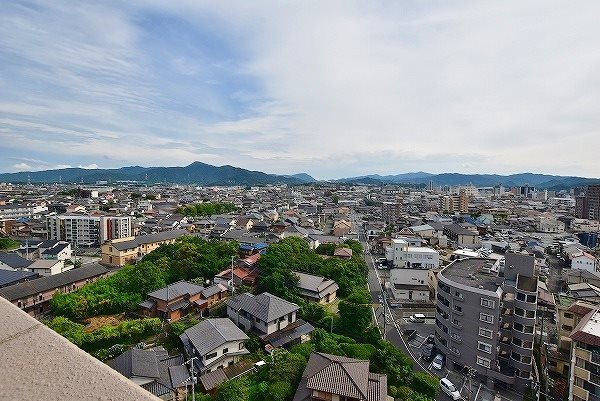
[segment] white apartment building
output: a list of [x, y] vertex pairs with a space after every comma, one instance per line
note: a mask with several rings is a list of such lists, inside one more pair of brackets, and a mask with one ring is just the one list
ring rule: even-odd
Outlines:
[[433, 249], [425, 247], [418, 247], [410, 246], [408, 242], [404, 239], [392, 239], [392, 246], [387, 248], [386, 249], [386, 259], [391, 260], [394, 267], [403, 268], [414, 268], [431, 269], [439, 267], [439, 253]]
[[430, 298], [430, 294], [431, 290], [428, 284], [429, 278], [429, 269], [415, 268], [395, 268], [390, 270], [390, 286], [395, 299], [398, 300], [421, 301], [427, 302]]
[[130, 216], [102, 216], [100, 219], [100, 244], [110, 240], [131, 237], [132, 235], [132, 220]]
[[100, 216], [76, 215], [55, 215], [47, 217], [48, 233], [48, 238], [57, 240], [70, 242], [73, 246], [90, 246], [99, 245], [100, 225]]

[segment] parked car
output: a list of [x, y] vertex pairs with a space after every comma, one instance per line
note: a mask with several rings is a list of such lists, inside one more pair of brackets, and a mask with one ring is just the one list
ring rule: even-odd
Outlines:
[[440, 381], [440, 386], [441, 390], [455, 401], [460, 399], [461, 397], [460, 393], [456, 388], [452, 382], [446, 378], [442, 378]]
[[424, 323], [425, 321], [425, 315], [423, 314], [414, 314], [409, 317], [409, 321], [413, 323]]
[[425, 344], [425, 345], [421, 347], [421, 358], [427, 362], [431, 361], [435, 354], [435, 345], [433, 344]]
[[432, 363], [432, 368], [436, 369], [437, 370], [441, 370], [442, 368], [445, 364], [445, 356], [442, 354], [437, 354], [434, 359]]

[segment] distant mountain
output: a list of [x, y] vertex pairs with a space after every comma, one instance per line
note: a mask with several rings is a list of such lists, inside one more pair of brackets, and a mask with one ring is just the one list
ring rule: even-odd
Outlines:
[[284, 175], [284, 177], [293, 178], [294, 178], [306, 183], [313, 183], [318, 181], [307, 173], [297, 173], [299, 174], [288, 175]]
[[431, 180], [435, 186], [446, 186], [467, 185], [471, 184], [478, 187], [495, 186], [502, 185], [506, 187], [529, 185], [540, 189], [561, 190], [581, 186], [600, 183], [600, 179], [569, 176], [558, 176], [542, 174], [524, 173], [508, 175], [486, 174], [470, 174], [450, 173], [434, 174], [420, 172], [386, 176], [372, 175], [359, 177], [343, 178], [335, 182], [363, 184], [368, 180], [371, 184], [400, 184], [419, 185], [428, 184]]
[[79, 182], [88, 183], [94, 183], [98, 181], [131, 181], [153, 183], [165, 182], [170, 183], [193, 184], [210, 186], [211, 185], [251, 185], [284, 184], [295, 185], [307, 183], [305, 175], [301, 173], [300, 177], [276, 175], [272, 175], [261, 172], [248, 170], [227, 165], [218, 167], [200, 162], [196, 162], [184, 167], [146, 167], [134, 166], [115, 169], [92, 169], [72, 168], [31, 172], [8, 173], [0, 174], [0, 182], [6, 182], [21, 183], [29, 181], [33, 183], [56, 183], [60, 181], [67, 183]]

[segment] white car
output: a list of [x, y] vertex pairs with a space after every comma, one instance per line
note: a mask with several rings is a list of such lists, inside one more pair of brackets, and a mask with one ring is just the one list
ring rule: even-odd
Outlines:
[[440, 386], [441, 390], [455, 401], [460, 399], [461, 397], [460, 393], [456, 388], [452, 382], [446, 378], [442, 378], [440, 381]]

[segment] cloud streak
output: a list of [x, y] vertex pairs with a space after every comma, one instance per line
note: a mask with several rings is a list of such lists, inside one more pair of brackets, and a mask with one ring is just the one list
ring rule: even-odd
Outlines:
[[0, 66], [0, 90], [5, 94], [0, 105], [0, 155], [0, 170], [11, 171], [37, 166], [22, 159], [18, 164], [7, 156], [45, 160], [50, 164], [114, 167], [126, 164], [157, 165], [183, 165], [196, 160], [279, 173], [306, 171], [320, 178], [413, 171], [491, 173], [536, 172], [600, 176], [595, 145], [600, 137], [600, 54], [596, 51], [600, 29], [594, 18], [600, 11], [598, 2], [583, 2], [575, 8], [561, 2], [546, 2], [542, 9], [537, 2], [490, 3], [486, 2], [303, 2], [299, 4], [260, 1], [254, 2], [139, 1], [123, 6], [117, 3], [17, 3], [0, 5], [0, 57], [7, 61]]

